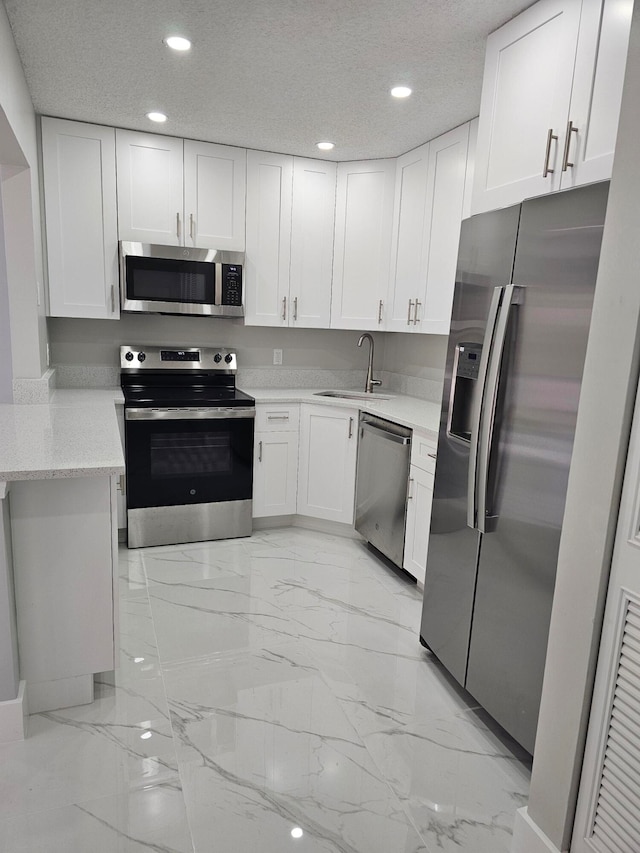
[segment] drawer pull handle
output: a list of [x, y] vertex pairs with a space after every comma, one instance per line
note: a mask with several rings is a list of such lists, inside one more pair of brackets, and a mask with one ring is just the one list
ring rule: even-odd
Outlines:
[[262, 462], [262, 452], [263, 444], [262, 440], [260, 441], [259, 442], [259, 452], [258, 456], [259, 462]]
[[408, 485], [409, 483], [408, 489], [407, 500], [409, 500], [413, 499], [412, 489], [413, 483], [414, 482], [413, 478], [409, 478]]
[[378, 324], [382, 324], [382, 321], [383, 301], [384, 300], [379, 300], [378, 320]]
[[411, 317], [412, 310], [413, 304], [413, 300], [409, 300], [408, 306], [407, 325], [411, 325], [412, 320]]
[[436, 459], [436, 454], [434, 453], [428, 453], [428, 457], [434, 459]]
[[349, 421], [349, 425], [348, 438], [351, 439], [353, 435], [353, 426], [354, 418], [350, 416]]
[[558, 136], [553, 133], [553, 129], [551, 127], [548, 132], [548, 136], [547, 141], [545, 158], [543, 170], [543, 178], [546, 178], [548, 174], [553, 174], [554, 169], [550, 168], [549, 166], [551, 150], [551, 145], [553, 140], [558, 141]]
[[283, 297], [282, 304], [282, 321], [286, 320], [287, 301], [287, 297]]
[[287, 420], [289, 419], [289, 415], [268, 415], [267, 418], [269, 420]]
[[571, 138], [572, 133], [578, 134], [578, 128], [574, 126], [572, 121], [570, 119], [567, 126], [562, 171], [565, 172], [569, 168], [574, 166], [575, 164], [569, 161]]

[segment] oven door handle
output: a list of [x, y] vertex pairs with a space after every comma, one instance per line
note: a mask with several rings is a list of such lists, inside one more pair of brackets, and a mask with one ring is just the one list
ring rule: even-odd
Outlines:
[[125, 420], [176, 420], [217, 419], [255, 419], [255, 408], [239, 407], [217, 407], [215, 408], [125, 408]]

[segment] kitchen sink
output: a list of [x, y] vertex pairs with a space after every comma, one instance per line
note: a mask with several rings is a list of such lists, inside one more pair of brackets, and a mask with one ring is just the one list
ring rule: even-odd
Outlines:
[[393, 399], [394, 397], [377, 393], [372, 393], [352, 391], [327, 390], [327, 391], [314, 392], [314, 396], [320, 396], [333, 398], [374, 401], [377, 400], [381, 400], [381, 401]]

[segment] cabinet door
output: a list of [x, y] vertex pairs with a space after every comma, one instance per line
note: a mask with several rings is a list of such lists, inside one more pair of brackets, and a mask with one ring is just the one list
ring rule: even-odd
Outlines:
[[[519, 202], [526, 197], [540, 195], [559, 188], [564, 137], [568, 114], [582, 0], [541, 0], [488, 37], [481, 102], [472, 213], [495, 209]], [[547, 158], [549, 170], [545, 178], [544, 168]], [[549, 139], [549, 132], [557, 139]]]
[[301, 420], [297, 510], [299, 514], [350, 524], [354, 521], [355, 482], [357, 447], [357, 410], [302, 404], [301, 409]]
[[469, 133], [468, 123], [443, 135], [430, 143], [429, 169], [427, 191], [427, 227], [428, 235], [424, 242], [427, 259], [426, 289], [423, 306], [419, 303], [415, 310], [416, 328], [423, 332], [448, 335], [449, 331], [464, 199]]
[[123, 240], [170, 245], [184, 245], [183, 196], [183, 139], [135, 132], [117, 129], [116, 136], [118, 207], [118, 222], [119, 238]]
[[295, 157], [293, 164], [293, 201], [291, 243], [290, 286], [290, 325], [309, 328], [329, 328], [330, 318], [337, 165], [333, 163]]
[[605, 0], [605, 2], [584, 2], [581, 21], [569, 117], [571, 125], [567, 125], [565, 143], [566, 153], [563, 157], [561, 183], [562, 188], [608, 179], [611, 177], [624, 78], [633, 4], [630, 0]]
[[43, 182], [47, 245], [49, 299], [50, 316], [97, 318], [115, 318], [119, 317], [116, 191], [115, 131], [110, 128], [48, 118], [42, 118]]
[[221, 249], [233, 251], [244, 251], [245, 243], [246, 150], [217, 144], [184, 140], [184, 191], [185, 245], [203, 248]]
[[376, 160], [359, 163], [342, 163], [338, 165], [336, 216], [331, 319], [331, 328], [382, 330], [384, 322], [384, 302], [387, 293], [390, 267], [391, 240], [395, 178], [395, 160]]
[[425, 219], [427, 208], [427, 193], [430, 145], [426, 144], [398, 158], [396, 166], [396, 185], [393, 220], [392, 263], [386, 315], [385, 329], [389, 331], [417, 331], [415, 319], [417, 302], [424, 302], [426, 275], [426, 259], [425, 242], [428, 238], [428, 224]]
[[412, 465], [410, 469], [409, 490], [408, 495], [403, 568], [423, 584], [425, 579], [433, 489], [434, 475]]
[[298, 454], [298, 433], [290, 431], [275, 432], [256, 433], [255, 438], [253, 496], [253, 518], [296, 514]]
[[289, 297], [289, 274], [291, 227], [293, 158], [289, 156], [256, 151], [247, 151], [247, 203], [245, 277], [246, 288], [245, 325], [288, 326], [290, 312]]

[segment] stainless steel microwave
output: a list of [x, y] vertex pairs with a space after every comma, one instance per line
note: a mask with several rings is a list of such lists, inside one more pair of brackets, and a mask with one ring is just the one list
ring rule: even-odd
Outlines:
[[235, 317], [244, 316], [243, 281], [244, 254], [236, 252], [120, 241], [120, 277], [121, 311], [136, 312]]

